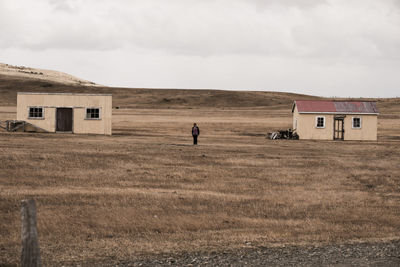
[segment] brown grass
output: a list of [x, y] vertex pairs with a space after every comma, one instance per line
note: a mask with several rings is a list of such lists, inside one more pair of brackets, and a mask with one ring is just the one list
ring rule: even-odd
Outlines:
[[[83, 261], [130, 259], [142, 254], [202, 250], [216, 250], [253, 245], [257, 246], [289, 244], [351, 242], [355, 240], [379, 240], [400, 238], [400, 176], [399, 99], [380, 100], [379, 142], [287, 141], [265, 140], [264, 135], [270, 130], [290, 127], [290, 94], [254, 93], [254, 98], [270, 98], [272, 104], [239, 107], [241, 92], [214, 92], [222, 98], [215, 98], [216, 108], [210, 106], [189, 108], [178, 104], [156, 108], [160, 93], [173, 97], [199, 93], [201, 104], [208, 100], [202, 91], [155, 91], [132, 89], [114, 89], [114, 106], [139, 106], [141, 102], [134, 97], [141, 93], [144, 108], [113, 109], [113, 136], [10, 133], [0, 132], [0, 264], [14, 264], [18, 262], [20, 245], [20, 200], [29, 197], [36, 199], [38, 208], [38, 223], [41, 249], [44, 262], [50, 265]], [[190, 128], [194, 121], [201, 127], [200, 146], [191, 146]], [[11, 97], [1, 103], [10, 102], [9, 107], [0, 107], [0, 120], [16, 117]], [[223, 106], [230, 93], [239, 97], [232, 105]], [[128, 94], [128, 100], [119, 100], [123, 90]], [[251, 102], [252, 96], [243, 92], [243, 98]]]

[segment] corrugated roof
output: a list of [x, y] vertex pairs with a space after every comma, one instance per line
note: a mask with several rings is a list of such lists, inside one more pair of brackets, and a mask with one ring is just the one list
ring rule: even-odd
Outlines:
[[293, 105], [292, 113], [294, 111], [294, 107], [297, 106], [298, 112], [301, 113], [337, 113], [344, 114], [348, 113], [367, 114], [378, 114], [379, 112], [376, 106], [376, 102], [364, 101], [343, 101], [321, 100], [322, 101], [314, 100], [296, 100]]
[[81, 93], [63, 93], [45, 92], [17, 92], [17, 95], [70, 95], [87, 96], [112, 96], [112, 94], [99, 94]]

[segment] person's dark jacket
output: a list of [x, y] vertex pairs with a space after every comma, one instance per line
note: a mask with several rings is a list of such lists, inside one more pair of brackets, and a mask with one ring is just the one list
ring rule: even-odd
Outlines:
[[[200, 135], [200, 131], [199, 127], [195, 126], [193, 126], [192, 129], [192, 134], [193, 136], [198, 135], [196, 136]], [[195, 128], [197, 128], [197, 135], [195, 132]]]

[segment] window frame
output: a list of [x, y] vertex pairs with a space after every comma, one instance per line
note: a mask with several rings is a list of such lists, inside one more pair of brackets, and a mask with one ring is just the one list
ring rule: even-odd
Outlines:
[[[101, 107], [87, 107], [89, 108], [85, 108], [85, 120], [102, 120], [102, 116]], [[98, 109], [99, 113], [98, 111], [99, 117], [97, 118], [92, 118], [88, 117], [88, 110], [92, 110], [93, 109]]]
[[[28, 116], [27, 118], [31, 120], [41, 120], [45, 119], [45, 108], [42, 106], [29, 106], [28, 109]], [[43, 115], [40, 117], [32, 117], [30, 116], [31, 112], [31, 108], [32, 110], [33, 108], [37, 108], [41, 109], [41, 113]], [[40, 113], [38, 112], [37, 112], [35, 113]]]
[[[324, 129], [326, 126], [326, 120], [325, 116], [316, 116], [315, 123], [315, 128], [320, 129]], [[323, 126], [318, 126], [318, 119], [321, 118], [323, 119]]]
[[[362, 118], [358, 116], [359, 117], [352, 117], [352, 123], [351, 121], [352, 127], [352, 129], [361, 129], [362, 127]], [[354, 119], [359, 119], [359, 127], [355, 127], [354, 124]]]

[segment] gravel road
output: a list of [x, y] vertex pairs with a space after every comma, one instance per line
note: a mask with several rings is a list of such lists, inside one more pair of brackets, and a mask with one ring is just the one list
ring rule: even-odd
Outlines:
[[340, 245], [312, 246], [261, 247], [255, 248], [246, 248], [234, 251], [216, 252], [182, 253], [184, 254], [165, 254], [150, 258], [146, 258], [136, 259], [131, 262], [122, 262], [112, 265], [117, 266], [219, 266], [400, 266], [400, 240], [382, 243], [364, 243]]

